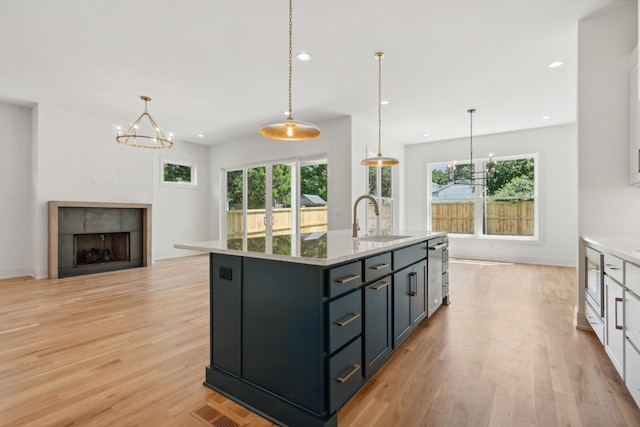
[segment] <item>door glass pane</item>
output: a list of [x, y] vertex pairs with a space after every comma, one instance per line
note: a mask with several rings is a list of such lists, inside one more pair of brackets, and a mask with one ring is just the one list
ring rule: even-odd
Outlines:
[[271, 219], [272, 227], [272, 235], [278, 235], [291, 234], [292, 227], [295, 223], [292, 217], [292, 202], [291, 198], [292, 180], [292, 164], [274, 164], [272, 168], [272, 215]]
[[366, 169], [368, 169], [368, 183], [369, 195], [376, 196], [377, 196], [377, 167], [373, 166], [370, 166]]
[[266, 236], [266, 166], [261, 166], [247, 169], [247, 201], [248, 205], [247, 214], [247, 236], [251, 237]]
[[431, 218], [433, 231], [446, 231], [451, 233], [474, 234], [474, 210], [475, 188], [473, 183], [474, 167], [470, 164], [461, 164], [459, 165], [441, 165], [433, 166], [431, 170], [431, 188], [432, 192], [431, 203]]
[[243, 172], [241, 169], [236, 171], [227, 171], [227, 198], [226, 202], [227, 210], [226, 224], [227, 232], [227, 237], [232, 238], [243, 237]]
[[381, 169], [381, 192], [380, 196], [384, 198], [392, 198], [392, 166], [382, 166]]
[[306, 162], [301, 163], [300, 172], [300, 234], [316, 232], [327, 231], [328, 223], [328, 195], [327, 164], [326, 159]]

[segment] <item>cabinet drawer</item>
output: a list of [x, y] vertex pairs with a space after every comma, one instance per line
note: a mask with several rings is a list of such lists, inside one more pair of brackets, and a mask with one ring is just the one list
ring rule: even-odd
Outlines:
[[332, 353], [362, 332], [362, 302], [361, 291], [355, 291], [334, 301], [329, 304], [329, 325], [330, 347], [329, 352]]
[[330, 359], [330, 412], [336, 411], [357, 389], [363, 380], [361, 339], [359, 338]]
[[625, 265], [625, 285], [630, 291], [635, 293], [636, 295], [640, 296], [640, 267], [630, 263], [626, 262]]
[[347, 292], [361, 285], [362, 283], [362, 265], [361, 261], [358, 261], [335, 268], [329, 269], [329, 297], [331, 298]]
[[427, 242], [421, 242], [421, 243], [400, 249], [393, 251], [393, 266], [394, 270], [398, 270], [426, 258], [427, 254]]
[[368, 258], [364, 260], [365, 278], [365, 282], [369, 282], [375, 280], [384, 276], [388, 274], [392, 271], [391, 265], [392, 261], [391, 253], [390, 252]]
[[633, 343], [636, 347], [640, 349], [640, 299], [628, 292], [625, 292], [625, 332], [627, 339]]
[[619, 284], [624, 284], [624, 279], [623, 260], [609, 254], [605, 253], [604, 256], [604, 273], [610, 277], [616, 280]]
[[640, 366], [640, 353], [628, 341], [625, 346], [626, 369], [625, 376], [625, 384], [630, 393], [637, 404], [640, 405], [640, 369], [637, 368]]
[[585, 315], [587, 319], [598, 338], [603, 345], [604, 343], [604, 324], [602, 318], [597, 314], [595, 310], [593, 310], [587, 300], [585, 300]]

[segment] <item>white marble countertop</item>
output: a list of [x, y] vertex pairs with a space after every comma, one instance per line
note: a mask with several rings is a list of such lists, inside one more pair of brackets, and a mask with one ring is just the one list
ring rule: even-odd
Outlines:
[[447, 235], [443, 232], [398, 230], [389, 234], [393, 236], [384, 236], [380, 239], [370, 236], [351, 237], [352, 230], [336, 230], [332, 231], [304, 234], [291, 234], [278, 236], [245, 238], [230, 238], [226, 240], [206, 241], [176, 244], [174, 248], [192, 250], [204, 252], [224, 254], [316, 265], [327, 266], [399, 248], [437, 237]]
[[591, 245], [600, 246], [608, 252], [612, 254], [634, 263], [640, 264], [640, 239], [622, 236], [612, 236], [608, 237], [596, 236], [582, 236], [585, 241], [586, 242]]

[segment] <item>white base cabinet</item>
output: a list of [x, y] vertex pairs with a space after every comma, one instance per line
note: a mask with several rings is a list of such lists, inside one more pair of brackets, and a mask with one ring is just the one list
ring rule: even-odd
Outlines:
[[609, 277], [605, 276], [605, 288], [606, 308], [605, 314], [606, 319], [605, 323], [606, 327], [605, 345], [605, 349], [620, 376], [624, 379], [625, 375], [624, 366], [624, 348], [625, 344], [624, 323], [624, 288]]

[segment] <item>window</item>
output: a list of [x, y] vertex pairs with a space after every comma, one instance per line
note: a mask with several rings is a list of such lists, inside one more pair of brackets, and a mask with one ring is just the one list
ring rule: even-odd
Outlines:
[[162, 184], [192, 186], [197, 186], [196, 166], [193, 163], [178, 161], [163, 159], [161, 163], [162, 167]]
[[383, 233], [392, 231], [394, 227], [392, 184], [392, 166], [369, 166], [367, 171], [368, 175], [368, 194], [376, 198], [379, 206], [379, 217], [376, 217], [374, 208], [372, 203], [367, 202], [367, 234], [372, 234]]
[[467, 163], [434, 164], [429, 166], [430, 174], [430, 207], [429, 212], [432, 231], [446, 231], [450, 233], [492, 236], [516, 236], [524, 238], [537, 238], [537, 155], [528, 155], [494, 160], [480, 159], [471, 164]]

